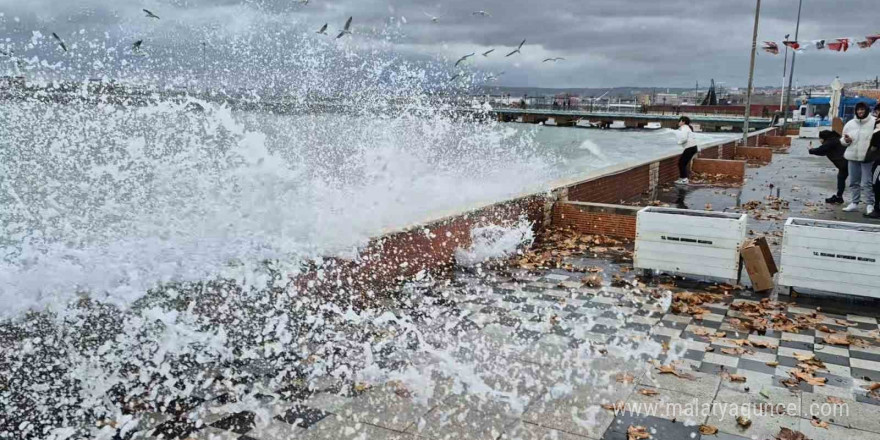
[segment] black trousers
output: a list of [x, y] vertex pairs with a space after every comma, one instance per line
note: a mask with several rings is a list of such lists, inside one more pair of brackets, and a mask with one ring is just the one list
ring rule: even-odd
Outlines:
[[[832, 162], [838, 170], [837, 181], [837, 196], [841, 198], [843, 194], [846, 187], [846, 181], [848, 177], [848, 166], [847, 159], [831, 159]], [[875, 191], [876, 194], [876, 188]]]
[[698, 147], [694, 146], [685, 149], [679, 159], [678, 163], [680, 174], [680, 178], [688, 178], [688, 166], [691, 160], [698, 151]]
[[[874, 208], [880, 212], [880, 199], [877, 198], [880, 197], [880, 179], [878, 179], [873, 181], [873, 189], [875, 197]], [[872, 171], [877, 171], [876, 170], [880, 162], [875, 162], [873, 165]], [[872, 172], [872, 179], [874, 174], [873, 172]]]

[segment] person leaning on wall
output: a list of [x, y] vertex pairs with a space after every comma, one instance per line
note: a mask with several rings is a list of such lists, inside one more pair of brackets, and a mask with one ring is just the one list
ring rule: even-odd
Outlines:
[[680, 177], [675, 183], [678, 184], [689, 184], [689, 166], [692, 159], [698, 152], [698, 148], [693, 129], [691, 125], [691, 120], [686, 116], [682, 116], [678, 121], [679, 129], [675, 132], [679, 144], [684, 148], [678, 162]]
[[846, 149], [840, 142], [841, 135], [832, 130], [824, 130], [818, 134], [823, 143], [819, 147], [809, 149], [809, 154], [819, 156], [826, 156], [838, 170], [837, 179], [837, 194], [825, 199], [825, 202], [831, 204], [840, 204], [844, 203], [843, 196], [848, 175], [848, 161], [843, 157]]

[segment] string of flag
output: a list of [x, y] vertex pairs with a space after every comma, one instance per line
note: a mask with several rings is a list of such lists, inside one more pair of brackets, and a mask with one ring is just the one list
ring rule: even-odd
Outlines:
[[[848, 51], [850, 47], [857, 47], [861, 49], [867, 49], [872, 47], [880, 38], [880, 34], [866, 36], [862, 39], [846, 37], [840, 38], [803, 41], [795, 41], [785, 40], [782, 44], [800, 53], [807, 51], [818, 50], [826, 50], [840, 52], [844, 52]], [[764, 41], [762, 49], [766, 52], [774, 55], [778, 55], [780, 50], [779, 46], [776, 42]]]

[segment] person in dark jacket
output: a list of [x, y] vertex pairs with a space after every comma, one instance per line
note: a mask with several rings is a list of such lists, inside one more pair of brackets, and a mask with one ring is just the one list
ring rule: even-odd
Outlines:
[[[875, 196], [874, 201], [874, 209], [869, 213], [864, 214], [865, 217], [876, 219], [880, 219], [880, 199], [877, 198], [880, 196], [880, 158], [875, 158], [872, 170], [872, 188]], [[871, 146], [880, 146], [880, 122], [875, 124], [875, 128], [871, 140]], [[878, 109], [875, 106], [875, 111]]]
[[846, 149], [840, 141], [841, 135], [834, 131], [830, 130], [824, 130], [818, 134], [823, 143], [819, 147], [810, 149], [808, 154], [827, 157], [835, 166], [838, 170], [837, 181], [837, 193], [829, 198], [825, 199], [826, 203], [833, 204], [844, 204], [844, 199], [842, 198], [846, 185], [846, 181], [848, 177], [848, 163], [844, 156]]

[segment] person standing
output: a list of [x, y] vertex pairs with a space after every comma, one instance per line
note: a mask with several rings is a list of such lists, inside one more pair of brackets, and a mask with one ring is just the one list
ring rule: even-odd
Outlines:
[[838, 169], [837, 180], [837, 193], [831, 197], [825, 199], [825, 202], [831, 204], [840, 204], [844, 203], [843, 195], [845, 188], [848, 175], [848, 161], [843, 157], [846, 149], [841, 143], [841, 135], [832, 130], [824, 130], [818, 134], [823, 143], [819, 147], [809, 149], [808, 154], [827, 157], [834, 165]]
[[865, 157], [869, 148], [876, 120], [870, 113], [868, 107], [865, 103], [861, 102], [855, 106], [855, 118], [851, 120], [844, 126], [841, 143], [847, 148], [844, 155], [848, 162], [852, 199], [850, 204], [842, 210], [846, 212], [853, 212], [858, 211], [862, 193], [864, 190], [867, 205], [866, 214], [870, 215], [874, 210], [874, 197], [872, 181], [872, 162], [865, 162]]
[[684, 150], [678, 161], [680, 177], [675, 184], [689, 184], [689, 166], [691, 161], [698, 151], [698, 147], [691, 123], [690, 119], [686, 116], [682, 116], [678, 123], [679, 127], [676, 133], [677, 140], [679, 145], [683, 146]]
[[[864, 214], [866, 217], [874, 219], [880, 219], [880, 154], [877, 153], [880, 151], [880, 119], [875, 124], [875, 125], [870, 144], [872, 148], [866, 158], [869, 161], [873, 161], [872, 165], [873, 169], [872, 175], [872, 179], [874, 198], [873, 210]], [[879, 104], [875, 109], [875, 114], [879, 106]]]

